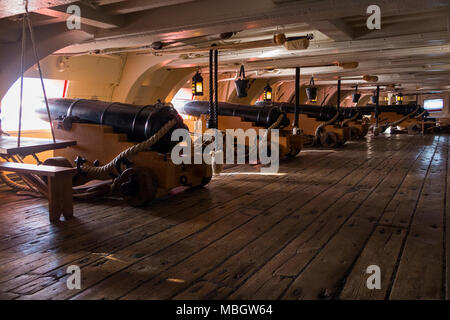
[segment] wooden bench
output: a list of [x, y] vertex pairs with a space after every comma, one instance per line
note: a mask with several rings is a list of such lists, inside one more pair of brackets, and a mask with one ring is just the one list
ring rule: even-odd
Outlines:
[[53, 166], [28, 164], [11, 162], [0, 162], [0, 171], [15, 172], [24, 177], [34, 175], [48, 177], [48, 186], [45, 194], [48, 198], [49, 206], [49, 217], [51, 222], [58, 222], [62, 213], [67, 220], [73, 217], [73, 206], [72, 183], [72, 177], [76, 172], [76, 168], [70, 168]]

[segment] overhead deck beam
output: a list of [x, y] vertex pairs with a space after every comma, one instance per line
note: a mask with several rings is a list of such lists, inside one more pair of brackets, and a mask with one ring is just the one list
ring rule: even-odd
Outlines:
[[[81, 23], [87, 25], [98, 28], [105, 29], [117, 28], [122, 25], [124, 20], [122, 16], [114, 16], [109, 14], [105, 12], [100, 8], [95, 9], [89, 6], [87, 6], [79, 2], [74, 3], [80, 7], [81, 19]], [[70, 15], [67, 11], [68, 5], [64, 5], [51, 8], [46, 8], [35, 11], [40, 14], [56, 18], [62, 19], [66, 19], [70, 17]]]
[[[24, 4], [22, 0], [15, 0], [13, 1], [0, 1], [0, 19], [3, 18], [18, 15], [25, 13], [25, 8]], [[75, 2], [77, 2], [73, 0], [35, 0], [29, 1], [28, 8], [29, 12], [31, 12], [46, 8], [62, 5], [69, 4]]]
[[[307, 23], [324, 20], [341, 18], [354, 15], [360, 15], [365, 16], [367, 7], [373, 3], [368, 0], [355, 1], [347, 0], [337, 1], [331, 0], [315, 1], [317, 0], [296, 1], [280, 5], [276, 4], [271, 0], [249, 0], [245, 1], [239, 0], [216, 1], [212, 7], [210, 0], [201, 0], [178, 5], [174, 8], [170, 7], [159, 8], [153, 12], [137, 12], [133, 14], [130, 24], [125, 28], [115, 31], [103, 31], [98, 35], [97, 40], [123, 36], [140, 35], [155, 35], [163, 39], [167, 37], [176, 38], [186, 37], [194, 35], [200, 36], [209, 34], [257, 28], [274, 25], [283, 25], [301, 21]], [[405, 13], [409, 12], [413, 13], [428, 9], [435, 9], [445, 5], [442, 1], [436, 0], [425, 1], [421, 0], [413, 0], [395, 1], [381, 0], [377, 2], [382, 9], [383, 15], [393, 15], [399, 12]]]
[[196, 0], [128, 0], [130, 1], [125, 1], [112, 4], [104, 7], [105, 11], [111, 14], [125, 14], [153, 9], [163, 7], [175, 5], [183, 3], [192, 2]]
[[332, 39], [336, 41], [348, 41], [354, 39], [354, 32], [351, 26], [342, 19], [335, 19], [331, 20], [324, 20], [312, 22], [311, 21], [310, 25], [319, 31], [323, 33]]
[[[276, 68], [291, 67], [296, 65], [307, 66], [339, 60], [339, 62], [347, 62], [354, 61], [357, 56], [357, 61], [378, 60], [382, 58], [387, 59], [392, 59], [405, 57], [424, 56], [432, 54], [435, 57], [441, 57], [450, 53], [450, 35], [447, 31], [425, 34], [400, 36], [387, 39], [358, 40], [346, 42], [340, 42], [336, 43], [332, 42], [317, 44], [311, 43], [308, 50], [296, 52], [297, 56], [293, 56], [291, 52], [281, 50], [276, 59], [264, 58], [248, 62], [253, 68], [263, 68], [269, 66]], [[221, 58], [222, 64], [227, 63], [239, 62], [243, 59], [255, 58], [255, 50], [248, 50], [234, 55], [224, 56]], [[206, 64], [207, 61], [205, 57], [200, 58], [186, 59], [172, 62], [171, 66], [174, 67], [185, 64]], [[390, 43], [395, 43], [392, 49], [381, 49]], [[275, 47], [258, 50], [259, 54], [264, 50], [272, 50], [277, 48]], [[432, 61], [433, 56], [428, 59]]]

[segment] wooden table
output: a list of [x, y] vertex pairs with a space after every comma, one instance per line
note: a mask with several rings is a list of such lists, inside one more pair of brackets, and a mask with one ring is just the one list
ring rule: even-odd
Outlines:
[[0, 155], [27, 155], [35, 153], [39, 153], [45, 151], [66, 148], [66, 147], [75, 145], [76, 141], [57, 140], [54, 142], [50, 139], [42, 139], [25, 137], [21, 137], [20, 146], [17, 146], [17, 137], [9, 136], [0, 136]]

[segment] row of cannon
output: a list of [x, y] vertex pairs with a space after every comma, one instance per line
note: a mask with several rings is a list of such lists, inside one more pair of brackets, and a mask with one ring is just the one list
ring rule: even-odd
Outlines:
[[[161, 108], [160, 104], [140, 106], [129, 104], [104, 102], [95, 100], [79, 99], [49, 99], [50, 111], [53, 119], [65, 119], [71, 122], [90, 123], [103, 125], [112, 127], [115, 132], [127, 134], [130, 141], [139, 142], [147, 139], [160, 129], [163, 124], [172, 119], [177, 119], [177, 128], [186, 128], [180, 114], [198, 119], [209, 114], [209, 105], [208, 101], [189, 101], [177, 108]], [[218, 109], [218, 115], [222, 117], [234, 117], [250, 123], [255, 127], [267, 128], [273, 125], [280, 117], [285, 116], [276, 128], [291, 128], [294, 122], [293, 117], [296, 108], [299, 116], [314, 122], [338, 126], [343, 124], [351, 125], [347, 120], [354, 122], [361, 121], [365, 116], [368, 120], [376, 114], [383, 119], [382, 115], [390, 113], [401, 118], [407, 116], [411, 119], [419, 115], [426, 116], [428, 115], [423, 108], [413, 103], [402, 105], [384, 105], [378, 106], [372, 105], [361, 107], [339, 108], [328, 106], [300, 105], [296, 107], [293, 103], [258, 102], [255, 106], [219, 102]], [[173, 147], [173, 143], [163, 139], [153, 148], [161, 152], [166, 152]], [[41, 108], [38, 112], [42, 119], [46, 119], [47, 115], [45, 110]], [[299, 123], [305, 125], [306, 120]]]
[[[76, 145], [55, 151], [55, 156], [45, 160], [44, 164], [77, 168], [77, 173], [73, 179], [73, 196], [80, 198], [90, 198], [102, 196], [120, 196], [131, 205], [140, 206], [179, 187], [198, 187], [209, 183], [213, 174], [213, 167], [205, 163], [193, 163], [189, 162], [178, 164], [171, 160], [171, 152], [180, 142], [171, 140], [173, 131], [177, 129], [188, 129], [191, 133], [199, 129], [200, 122], [202, 132], [206, 131], [209, 115], [209, 103], [202, 101], [188, 101], [175, 109], [171, 104], [159, 104], [139, 106], [129, 104], [82, 99], [49, 99], [49, 106], [57, 139], [76, 141]], [[329, 147], [339, 146], [350, 139], [363, 137], [371, 126], [381, 131], [390, 126], [405, 126], [416, 125], [428, 115], [421, 107], [414, 104], [395, 106], [369, 106], [354, 108], [337, 108], [330, 106], [295, 105], [287, 103], [271, 103], [261, 102], [254, 106], [225, 103], [220, 102], [218, 106], [217, 125], [219, 130], [234, 129], [279, 129], [279, 157], [295, 157], [308, 143]], [[40, 118], [47, 120], [47, 112], [45, 108], [37, 111]], [[248, 140], [245, 147], [249, 150], [251, 142]], [[298, 123], [299, 130], [294, 129], [294, 123]]]

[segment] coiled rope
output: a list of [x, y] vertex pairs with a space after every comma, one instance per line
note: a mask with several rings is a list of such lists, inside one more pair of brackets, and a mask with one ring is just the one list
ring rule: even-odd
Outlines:
[[9, 187], [15, 191], [20, 192], [36, 192], [35, 190], [25, 185], [23, 185], [12, 180], [8, 177], [6, 173], [2, 171], [1, 173], [0, 171], [0, 180], [1, 180]]
[[[12, 189], [17, 192], [30, 192], [35, 193], [36, 191], [32, 188], [29, 185], [16, 182], [9, 178], [7, 174], [4, 172], [0, 172], [0, 178], [4, 183], [6, 185]], [[22, 162], [20, 159], [13, 156], [12, 157], [4, 156], [1, 158], [6, 161], [10, 161], [11, 159], [16, 162]]]

